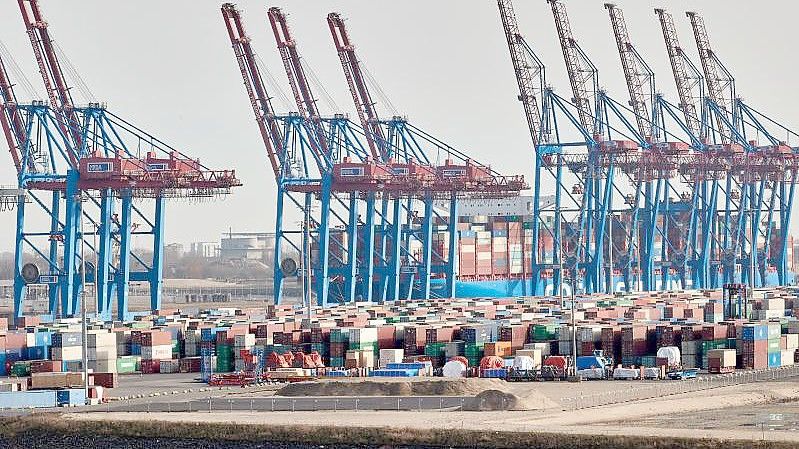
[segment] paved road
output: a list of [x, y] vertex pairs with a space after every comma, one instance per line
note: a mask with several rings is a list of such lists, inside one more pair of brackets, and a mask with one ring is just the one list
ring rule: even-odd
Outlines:
[[154, 399], [148, 402], [134, 401], [123, 401], [105, 404], [87, 409], [88, 412], [122, 411], [129, 412], [158, 412], [235, 411], [291, 411], [352, 410], [432, 410], [460, 408], [468, 398], [459, 396], [434, 397], [426, 396], [416, 396], [414, 397], [303, 397], [293, 398], [283, 397], [261, 398], [214, 398], [198, 399], [176, 402]]

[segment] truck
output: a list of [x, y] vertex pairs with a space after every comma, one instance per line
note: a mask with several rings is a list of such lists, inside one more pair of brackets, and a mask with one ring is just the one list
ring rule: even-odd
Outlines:
[[674, 371], [667, 373], [667, 377], [672, 380], [678, 380], [695, 379], [698, 373], [698, 369], [681, 369], [683, 370]]

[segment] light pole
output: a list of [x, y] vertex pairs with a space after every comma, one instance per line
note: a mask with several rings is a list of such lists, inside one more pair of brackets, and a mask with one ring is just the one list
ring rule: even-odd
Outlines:
[[88, 390], [88, 368], [87, 333], [86, 289], [86, 265], [85, 252], [84, 213], [83, 204], [85, 199], [82, 191], [79, 191], [80, 215], [79, 213], [80, 223], [80, 235], [81, 244], [80, 248], [81, 266], [81, 320], [82, 342], [82, 360], [83, 382], [85, 402], [87, 404], [89, 399]]

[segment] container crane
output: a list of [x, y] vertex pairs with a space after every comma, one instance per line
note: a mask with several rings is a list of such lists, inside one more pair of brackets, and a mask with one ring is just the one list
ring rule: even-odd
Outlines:
[[[285, 277], [295, 276], [297, 264], [283, 260], [283, 244], [287, 244], [300, 254], [304, 254], [310, 245], [307, 227], [317, 228], [316, 243], [319, 249], [319, 268], [313, 272], [317, 280], [317, 300], [326, 303], [329, 289], [327, 266], [327, 249], [330, 236], [328, 222], [330, 215], [330, 203], [332, 176], [332, 166], [324, 153], [320, 154], [316, 134], [304, 134], [305, 124], [299, 115], [278, 116], [274, 110], [252, 47], [250, 38], [246, 32], [240, 12], [233, 3], [224, 3], [221, 8], [222, 16], [245, 86], [278, 187], [277, 199], [276, 239], [273, 283], [275, 302], [279, 304], [282, 300]], [[283, 223], [284, 209], [287, 205], [296, 207], [305, 217], [302, 230], [292, 230], [288, 223]], [[313, 195], [319, 195], [321, 202], [319, 217], [311, 223]], [[303, 257], [302, 269], [310, 276], [311, 267], [306, 264]], [[300, 137], [298, 147], [290, 147], [288, 142], [298, 141], [293, 136]], [[305, 136], [316, 142], [312, 149]], [[292, 237], [298, 234], [302, 235], [299, 243]]]
[[[775, 265], [780, 282], [784, 282], [787, 272], [782, 255], [787, 252], [786, 244], [788, 235], [783, 219], [790, 211], [795, 180], [792, 168], [793, 149], [784, 142], [777, 140], [764, 124], [764, 119], [784, 130], [788, 130], [774, 121], [752, 111], [737, 95], [734, 77], [712, 48], [703, 18], [695, 12], [686, 12], [692, 27], [708, 90], [707, 107], [717, 126], [719, 143], [709, 148], [731, 162], [733, 175], [728, 178], [727, 192], [734, 188], [741, 192], [736, 218], [728, 206], [725, 216], [726, 231], [723, 250], [728, 262], [725, 268], [725, 282], [733, 282], [734, 273], [730, 266], [736, 252], [738, 262], [750, 268], [741, 273], [742, 282], [747, 279], [750, 286], [765, 285], [766, 270], [769, 264]], [[781, 217], [776, 256], [770, 258], [774, 229], [774, 218], [778, 213]], [[762, 146], [747, 137], [747, 128], [768, 139], [768, 145]], [[738, 223], [732, 224], [734, 218]]]
[[[626, 124], [626, 120], [619, 115], [614, 103], [599, 87], [598, 70], [574, 38], [564, 3], [559, 0], [547, 0], [551, 7], [573, 95], [571, 102], [577, 110], [577, 119], [588, 153], [582, 164], [584, 191], [578, 193], [582, 195], [577, 226], [578, 237], [577, 242], [578, 254], [584, 250], [584, 256], [575, 259], [584, 259], [583, 266], [585, 270], [585, 290], [590, 293], [600, 290], [603, 269], [606, 273], [606, 289], [610, 292], [613, 288], [613, 265], [612, 260], [613, 244], [608, 227], [608, 215], [612, 214], [614, 192], [621, 192], [622, 183], [614, 179], [616, 164], [624, 162], [625, 157], [636, 152], [641, 143], [628, 140], [612, 141], [605, 138], [614, 130], [608, 121], [608, 107]], [[606, 261], [603, 249], [606, 237], [608, 241], [608, 260]]]
[[[49, 288], [49, 314], [71, 316], [78, 312], [83, 277], [95, 284], [98, 316], [111, 319], [111, 298], [116, 296], [118, 319], [128, 319], [128, 285], [131, 280], [148, 282], [150, 286], [150, 306], [153, 311], [161, 308], [164, 196], [205, 196], [228, 192], [229, 188], [240, 184], [233, 171], [212, 171], [96, 103], [78, 107], [73, 102], [68, 84], [55, 51], [48, 23], [44, 20], [37, 0], [17, 0], [50, 101], [50, 108], [36, 101], [22, 109], [29, 122], [18, 185], [27, 191], [50, 224], [49, 232], [29, 231], [31, 223], [21, 202], [18, 208], [15, 289], [15, 316], [22, 316], [27, 284], [46, 284]], [[135, 233], [153, 236], [153, 252], [151, 261], [147, 262], [130, 250], [134, 216], [144, 221], [149, 229]], [[21, 264], [25, 248], [30, 248], [47, 262], [49, 271], [41, 273], [35, 264]], [[154, 214], [145, 214], [141, 208], [132, 204], [133, 197], [155, 199]], [[80, 261], [81, 245], [92, 251], [98, 262], [96, 267], [87, 261]], [[97, 243], [88, 243], [82, 225], [88, 219]], [[134, 145], [140, 150], [143, 141], [150, 145], [145, 158], [133, 153]], [[132, 259], [144, 267], [144, 271], [130, 271]], [[114, 214], [116, 200], [121, 198], [120, 214]], [[52, 204], [46, 205], [41, 195], [51, 195]], [[119, 247], [119, 258], [113, 257], [113, 244]], [[85, 276], [81, 275], [78, 262], [87, 269]]]
[[[676, 271], [683, 288], [687, 288], [687, 273], [690, 266], [695, 268], [696, 251], [694, 241], [698, 204], [701, 198], [700, 191], [690, 180], [677, 178], [679, 165], [689, 154], [690, 147], [686, 142], [667, 140], [672, 137], [665, 128], [663, 104], [657, 92], [654, 73], [632, 43], [622, 10], [612, 3], [606, 3], [630, 98], [630, 104], [635, 115], [638, 130], [647, 142], [645, 150], [641, 152], [636, 180], [636, 197], [632, 220], [635, 229], [644, 229], [641, 241], [629, 240], [624, 279], [630, 280], [629, 272], [633, 261], [633, 246], [637, 249], [640, 275], [645, 290], [654, 289], [657, 284], [654, 279], [655, 266], [654, 255], [655, 236], [661, 235], [660, 255], [661, 289], [668, 289], [671, 281], [670, 271]], [[681, 193], [676, 190], [682, 184], [690, 188], [690, 194]], [[682, 197], [675, 205], [669, 198], [673, 193]], [[638, 199], [643, 193], [644, 203], [642, 208]], [[680, 122], [680, 127], [684, 129], [685, 125]]]
[[[374, 228], [376, 192], [366, 192], [366, 225], [360, 222], [358, 211], [360, 201], [358, 192], [348, 192], [347, 213], [342, 214], [342, 223], [346, 230], [346, 248], [341, 248], [346, 254], [346, 261], [342, 260], [342, 267], [337, 274], [343, 277], [345, 286], [342, 294], [344, 302], [350, 302], [356, 300], [356, 290], [361, 290], [364, 301], [372, 301], [374, 273], [374, 247], [375, 241]], [[296, 41], [293, 36], [286, 16], [280, 8], [272, 7], [267, 11], [271, 26], [300, 116], [312, 126], [316, 139], [311, 139], [311, 144], [318, 146], [317, 151], [324, 153], [333, 159], [338, 159], [330, 151], [326, 126], [317, 107], [317, 100], [314, 95], [302, 64]], [[343, 114], [337, 114], [331, 122], [331, 129], [347, 130], [347, 124]], [[364, 255], [358, 255], [359, 247], [363, 247]], [[361, 282], [358, 286], [358, 274], [361, 274]], [[359, 260], [363, 262], [359, 268]]]

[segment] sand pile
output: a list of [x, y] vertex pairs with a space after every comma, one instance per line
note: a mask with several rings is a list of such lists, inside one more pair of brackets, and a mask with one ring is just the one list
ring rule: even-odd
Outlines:
[[276, 392], [276, 396], [289, 396], [293, 397], [308, 396], [474, 396], [486, 390], [496, 390], [503, 389], [505, 382], [497, 379], [425, 379], [412, 381], [404, 380], [366, 380], [360, 381], [332, 380], [327, 381], [294, 383], [285, 386]]
[[470, 411], [512, 411], [539, 410], [553, 407], [555, 403], [543, 396], [539, 394], [531, 392], [524, 396], [518, 396], [514, 394], [503, 391], [491, 389], [481, 392], [474, 399], [467, 401], [464, 405], [463, 410]]

